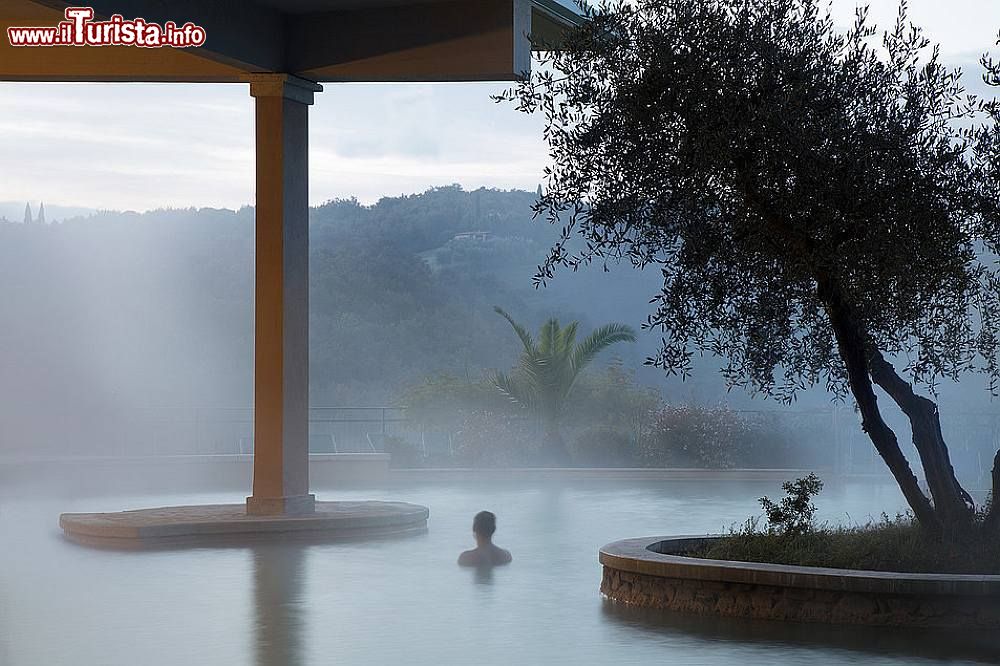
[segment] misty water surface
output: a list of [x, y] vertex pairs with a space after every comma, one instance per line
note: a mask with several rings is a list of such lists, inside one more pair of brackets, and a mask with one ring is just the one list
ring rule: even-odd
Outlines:
[[[572, 664], [648, 663], [657, 660], [680, 664], [856, 664], [989, 663], [1000, 653], [1000, 645], [982, 644], [987, 639], [934, 632], [793, 625], [627, 611], [605, 604], [599, 594], [598, 547], [611, 540], [638, 535], [716, 532], [747, 516], [761, 494], [777, 492], [776, 484], [700, 483], [465, 483], [318, 491], [321, 499], [387, 498], [417, 502], [431, 507], [428, 533], [390, 540], [314, 545], [295, 544], [132, 553], [89, 550], [63, 540], [56, 524], [60, 511], [109, 510], [159, 505], [241, 500], [239, 493], [141, 496], [53, 497], [38, 487], [2, 497], [0, 524], [6, 546], [0, 553], [0, 663], [13, 666], [68, 664], [91, 666], [194, 664], [375, 664], [403, 663]], [[863, 521], [870, 513], [903, 509], [902, 499], [891, 485], [832, 485], [819, 499], [823, 519]], [[498, 543], [514, 552], [514, 564], [486, 575], [456, 567], [455, 556], [469, 545], [472, 514], [485, 507], [499, 514]]]

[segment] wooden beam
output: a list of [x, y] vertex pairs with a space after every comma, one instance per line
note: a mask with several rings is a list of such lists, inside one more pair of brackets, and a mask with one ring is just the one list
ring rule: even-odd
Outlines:
[[61, 11], [25, 0], [5, 0], [0, 18], [0, 81], [52, 81], [237, 82], [245, 79], [245, 73], [238, 69], [200, 56], [190, 51], [169, 48], [149, 49], [121, 46], [99, 47], [12, 47], [7, 40], [6, 28], [12, 26], [52, 27], [64, 18]]
[[[573, 14], [553, 0], [429, 0], [401, 5], [388, 0], [351, 4], [352, 8], [303, 14], [283, 13], [275, 0], [267, 7], [245, 0], [87, 0], [101, 20], [120, 13], [126, 19], [142, 18], [155, 24], [192, 22], [206, 29], [207, 40], [203, 47], [187, 49], [162, 48], [144, 49], [131, 46], [85, 47], [11, 47], [0, 31], [0, 81], [90, 81], [241, 82], [249, 73], [292, 72], [304, 78], [326, 81], [476, 81], [517, 79], [530, 70], [531, 49], [559, 41]], [[73, 0], [1, 0], [0, 5], [0, 30], [12, 26], [53, 27], [62, 20], [65, 7], [80, 4]]]
[[288, 17], [288, 64], [290, 70], [317, 81], [475, 81], [516, 79], [530, 67], [530, 44], [526, 36], [530, 30], [531, 0], [438, 0], [419, 4], [316, 13]]

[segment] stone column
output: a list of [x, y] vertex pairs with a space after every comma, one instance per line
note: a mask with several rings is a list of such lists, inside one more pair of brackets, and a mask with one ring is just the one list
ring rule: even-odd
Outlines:
[[250, 74], [250, 91], [255, 100], [256, 126], [255, 305], [254, 434], [253, 495], [247, 498], [247, 513], [264, 515], [312, 513], [316, 501], [309, 492], [308, 447], [309, 364], [308, 344], [308, 108], [321, 85], [287, 74]]

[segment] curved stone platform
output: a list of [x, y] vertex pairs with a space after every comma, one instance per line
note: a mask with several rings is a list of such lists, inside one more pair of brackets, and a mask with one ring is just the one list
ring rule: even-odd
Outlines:
[[133, 549], [155, 547], [217, 544], [236, 545], [266, 541], [295, 539], [314, 540], [353, 539], [411, 533], [425, 530], [429, 511], [426, 507], [402, 502], [372, 501], [349, 502], [343, 501], [322, 502], [316, 501], [314, 513], [306, 515], [274, 516], [247, 515], [245, 504], [205, 505], [155, 508], [109, 513], [67, 513], [60, 516], [60, 525], [68, 539], [90, 546]]
[[991, 629], [1000, 628], [1000, 575], [921, 574], [850, 570], [694, 558], [681, 555], [718, 536], [687, 536], [683, 537], [646, 537], [615, 542], [602, 547], [598, 560], [604, 565], [601, 592], [608, 600], [629, 605], [711, 615], [739, 616], [773, 620], [896, 626], [956, 627]]

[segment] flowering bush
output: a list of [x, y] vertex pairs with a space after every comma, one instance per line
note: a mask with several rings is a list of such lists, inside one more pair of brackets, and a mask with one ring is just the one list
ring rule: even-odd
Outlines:
[[647, 467], [666, 467], [730, 468], [738, 467], [785, 466], [791, 445], [786, 434], [770, 422], [750, 419], [729, 409], [668, 405], [655, 412], [643, 430], [640, 442], [640, 460]]

